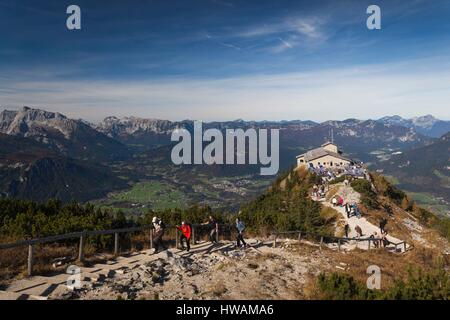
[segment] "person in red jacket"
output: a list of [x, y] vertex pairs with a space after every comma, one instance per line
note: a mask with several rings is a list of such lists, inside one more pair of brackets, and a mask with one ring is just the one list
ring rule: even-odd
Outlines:
[[186, 243], [186, 247], [188, 252], [190, 251], [190, 241], [192, 229], [190, 224], [189, 224], [184, 221], [182, 221], [182, 223], [181, 227], [177, 225], [177, 229], [181, 231], [180, 240], [181, 245], [183, 251], [185, 248], [184, 249], [183, 239]]

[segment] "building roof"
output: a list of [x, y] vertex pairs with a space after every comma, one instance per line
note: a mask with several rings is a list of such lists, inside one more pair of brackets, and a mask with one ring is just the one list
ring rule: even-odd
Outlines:
[[326, 142], [320, 146], [323, 147], [324, 147], [331, 144], [332, 145], [336, 146], [336, 147], [338, 146], [334, 143], [327, 141], [329, 142]]
[[296, 158], [305, 157], [305, 161], [311, 161], [328, 155], [337, 158], [348, 161], [352, 161], [351, 160], [347, 158], [342, 156], [341, 154], [337, 153], [327, 150], [322, 147], [318, 147], [320, 148], [313, 149], [305, 153], [298, 156]]

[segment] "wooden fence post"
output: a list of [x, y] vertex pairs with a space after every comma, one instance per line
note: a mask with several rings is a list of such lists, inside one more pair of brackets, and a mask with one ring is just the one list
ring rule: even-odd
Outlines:
[[33, 270], [33, 261], [34, 257], [33, 256], [33, 245], [30, 244], [28, 247], [28, 267], [27, 265], [28, 276], [32, 276]]
[[338, 251], [342, 250], [341, 249], [341, 239], [338, 239]]
[[117, 257], [118, 257], [119, 253], [119, 233], [115, 233], [114, 250], [114, 256]]
[[192, 226], [192, 236], [191, 234], [193, 245], [197, 244], [196, 243], [195, 232], [195, 228], [196, 227]]
[[216, 231], [216, 241], [218, 244], [219, 240], [219, 228], [217, 228]]
[[402, 243], [404, 244], [404, 252], [408, 251], [407, 250], [407, 246], [406, 242]]
[[273, 244], [273, 248], [277, 247], [276, 246], [277, 235], [275, 235], [274, 238]]
[[320, 248], [322, 248], [323, 240], [323, 236], [321, 236], [320, 243]]
[[176, 249], [180, 248], [179, 247], [179, 243], [178, 230], [179, 229], [175, 228], [176, 245]]
[[85, 236], [83, 232], [80, 237], [79, 248], [79, 252], [78, 259], [80, 262], [84, 260], [84, 246]]
[[368, 240], [368, 250], [372, 249], [371, 248], [371, 240]]

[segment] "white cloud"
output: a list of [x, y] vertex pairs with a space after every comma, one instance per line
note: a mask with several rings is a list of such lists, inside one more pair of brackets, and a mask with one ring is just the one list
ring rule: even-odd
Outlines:
[[[313, 16], [307, 16], [301, 17], [295, 16], [292, 16], [270, 22], [245, 28], [227, 36], [234, 38], [241, 38], [249, 40], [264, 40], [270, 44], [265, 48], [273, 53], [278, 53], [300, 46], [316, 46], [325, 42], [328, 38], [326, 30], [327, 20], [325, 17]], [[267, 41], [271, 39], [271, 36], [273, 41]]]
[[410, 61], [402, 64], [362, 66], [350, 68], [270, 75], [259, 75], [217, 79], [187, 79], [179, 78], [134, 82], [100, 81], [28, 81], [1, 83], [0, 103], [1, 107], [18, 107], [27, 105], [61, 112], [73, 117], [79, 117], [94, 121], [110, 115], [123, 116], [133, 115], [143, 117], [170, 119], [232, 120], [237, 118], [262, 120], [301, 119], [324, 120], [350, 118], [377, 118], [385, 115], [398, 114], [409, 117], [430, 113], [440, 118], [449, 119], [448, 102], [450, 98], [450, 67], [441, 64], [439, 68], [424, 68], [420, 69], [416, 67], [427, 63], [422, 61]]

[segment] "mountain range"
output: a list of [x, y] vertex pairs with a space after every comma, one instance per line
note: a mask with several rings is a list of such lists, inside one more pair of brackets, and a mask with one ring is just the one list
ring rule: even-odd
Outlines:
[[62, 114], [25, 107], [18, 111], [3, 110], [0, 114], [0, 132], [8, 135], [26, 138], [30, 138], [44, 145], [49, 149], [62, 155], [73, 158], [91, 161], [108, 161], [122, 159], [127, 156], [127, 150], [126, 146], [116, 140], [111, 138], [96, 130], [82, 120], [76, 120], [68, 118]]
[[393, 116], [388, 116], [377, 120], [385, 124], [392, 125], [398, 125], [410, 128], [414, 128], [416, 132], [417, 132], [430, 137], [438, 138], [450, 131], [450, 121], [445, 121], [437, 119], [431, 115], [427, 115], [419, 117], [415, 117], [410, 119], [405, 119], [397, 115]]
[[438, 195], [445, 199], [450, 201], [450, 131], [430, 145], [404, 151], [400, 154], [392, 156], [388, 161], [381, 164], [384, 172], [397, 178], [400, 182], [400, 186], [405, 189], [417, 192], [427, 192]]
[[[175, 166], [170, 162], [171, 132], [178, 127], [193, 131], [193, 120], [173, 121], [132, 117], [119, 118], [111, 116], [96, 124], [91, 124], [83, 120], [70, 119], [59, 113], [25, 107], [18, 111], [4, 110], [0, 113], [0, 192], [5, 195], [42, 201], [54, 197], [67, 201], [71, 199], [86, 200], [99, 198], [112, 191], [124, 189], [147, 179], [157, 179], [173, 183], [184, 182], [187, 189], [192, 189], [192, 179], [196, 179], [200, 173], [206, 177], [206, 181], [218, 176], [225, 177], [252, 175], [259, 169], [254, 166]], [[353, 159], [363, 161], [377, 168], [382, 168], [400, 177], [403, 171], [395, 161], [387, 162], [395, 154], [401, 153], [403, 157], [423, 158], [428, 155], [427, 150], [443, 140], [436, 137], [439, 133], [449, 129], [450, 122], [427, 116], [409, 119], [394, 116], [373, 120], [348, 119], [341, 121], [328, 121], [320, 123], [299, 120], [285, 121], [245, 121], [241, 120], [204, 123], [203, 128], [216, 128], [223, 131], [228, 128], [280, 129], [280, 161], [281, 171], [295, 164], [295, 156], [332, 139]], [[448, 161], [448, 155], [438, 154], [439, 161]], [[429, 162], [431, 166], [441, 166], [435, 170], [442, 171], [442, 163]], [[423, 152], [414, 151], [423, 148]], [[419, 166], [417, 170], [425, 170]]]

